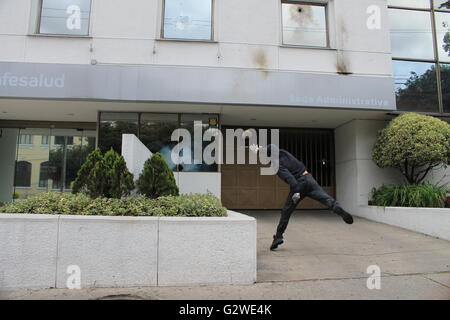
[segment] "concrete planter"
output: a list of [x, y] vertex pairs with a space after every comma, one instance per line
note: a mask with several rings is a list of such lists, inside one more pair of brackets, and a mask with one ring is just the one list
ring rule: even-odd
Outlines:
[[394, 207], [362, 206], [358, 206], [354, 211], [355, 215], [375, 221], [399, 227], [450, 241], [450, 209], [446, 208], [416, 208]]
[[19, 214], [0, 214], [0, 290], [26, 288], [66, 288], [70, 266], [79, 266], [81, 273], [81, 287], [116, 287], [224, 284], [250, 284], [256, 282], [256, 219], [235, 212], [229, 211], [227, 217], [109, 217]]

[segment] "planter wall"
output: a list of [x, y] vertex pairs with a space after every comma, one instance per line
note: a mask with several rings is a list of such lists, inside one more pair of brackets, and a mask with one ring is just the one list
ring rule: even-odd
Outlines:
[[450, 241], [450, 209], [446, 208], [416, 208], [394, 207], [362, 206], [356, 207], [352, 212], [355, 215], [375, 221], [399, 227], [413, 231], [418, 232]]
[[229, 211], [227, 217], [116, 217], [0, 214], [0, 289], [65, 288], [69, 276], [67, 268], [72, 265], [80, 266], [81, 274], [81, 287], [119, 287], [185, 285], [230, 284], [250, 284], [256, 282], [256, 219], [235, 212]]

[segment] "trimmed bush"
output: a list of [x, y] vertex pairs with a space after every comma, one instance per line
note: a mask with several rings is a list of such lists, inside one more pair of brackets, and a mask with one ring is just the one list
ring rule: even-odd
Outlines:
[[449, 192], [448, 188], [435, 186], [430, 184], [420, 184], [418, 185], [384, 185], [377, 189], [372, 189], [372, 203], [373, 205], [389, 207], [418, 207], [441, 208], [445, 207], [446, 194]]
[[115, 216], [227, 216], [226, 210], [221, 204], [220, 200], [209, 194], [193, 194], [189, 195], [161, 197], [157, 199], [150, 199], [142, 195], [131, 197], [126, 197], [121, 199], [100, 197], [93, 199], [81, 193], [76, 194], [53, 192], [51, 193], [44, 193], [24, 200], [6, 204], [0, 208], [1, 213], [45, 214], [82, 215]]
[[167, 164], [163, 156], [159, 153], [155, 153], [145, 162], [143, 170], [136, 183], [138, 188], [138, 192], [150, 198], [157, 198], [163, 196], [176, 196], [180, 193], [172, 171]]
[[450, 125], [446, 122], [436, 118], [429, 116], [410, 113], [406, 113], [392, 120], [387, 127], [379, 132], [377, 140], [374, 147], [372, 157], [374, 162], [381, 168], [390, 167], [398, 169], [404, 175], [405, 179], [408, 184], [417, 184], [421, 183], [432, 169], [442, 166], [446, 167], [450, 161]]
[[90, 153], [78, 172], [77, 177], [72, 186], [72, 193], [75, 194], [81, 192], [86, 194], [92, 198], [104, 197], [109, 198], [119, 198], [129, 194], [134, 188], [133, 176], [128, 170], [124, 158], [112, 149], [103, 156], [99, 148]]

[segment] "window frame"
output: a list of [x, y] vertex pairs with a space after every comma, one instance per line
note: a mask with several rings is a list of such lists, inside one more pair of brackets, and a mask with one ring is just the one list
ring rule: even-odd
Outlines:
[[[450, 9], [445, 10], [439, 9], [434, 8], [434, 0], [429, 0], [430, 8], [421, 8], [407, 7], [395, 6], [387, 4], [387, 9], [397, 9], [413, 11], [417, 11], [426, 12], [430, 13], [431, 27], [433, 47], [433, 51], [434, 59], [425, 59], [403, 58], [394, 57], [391, 52], [391, 61], [398, 61], [421, 62], [431, 63], [435, 64], [436, 74], [436, 80], [438, 99], [438, 112], [434, 113], [425, 111], [423, 113], [425, 114], [446, 115], [450, 115], [450, 110], [449, 112], [445, 112], [443, 100], [443, 95], [444, 91], [442, 87], [441, 70], [441, 65], [443, 64], [450, 65], [450, 62], [440, 61], [438, 45], [436, 22], [435, 13], [438, 12], [446, 13], [450, 14]], [[413, 111], [421, 113], [420, 111]]]
[[42, 15], [43, 1], [45, 0], [38, 0], [37, 9], [37, 15], [35, 25], [34, 35], [38, 36], [51, 37], [62, 37], [85, 38], [91, 38], [92, 20], [93, 2], [96, 0], [87, 0], [91, 2], [90, 3], [88, 21], [87, 34], [77, 34], [55, 33], [40, 33], [42, 19]]
[[165, 22], [165, 15], [166, 1], [168, 0], [161, 0], [162, 2], [162, 11], [160, 16], [161, 18], [159, 40], [175, 41], [196, 42], [216, 42], [215, 39], [215, 16], [216, 0], [210, 0], [211, 2], [211, 30], [210, 39], [199, 39], [177, 38], [169, 38], [165, 37], [164, 33], [165, 27], [164, 28]]
[[[281, 37], [280, 35], [281, 42], [281, 46], [286, 47], [302, 48], [319, 49], [331, 49], [330, 40], [330, 28], [329, 5], [329, 0], [319, 0], [315, 1], [311, 0], [307, 1], [297, 0], [280, 0], [280, 21]], [[326, 46], [317, 46], [297, 44], [288, 44], [284, 42], [283, 21], [283, 4], [287, 4], [308, 5], [313, 6], [324, 7], [325, 11], [325, 20], [326, 42]]]

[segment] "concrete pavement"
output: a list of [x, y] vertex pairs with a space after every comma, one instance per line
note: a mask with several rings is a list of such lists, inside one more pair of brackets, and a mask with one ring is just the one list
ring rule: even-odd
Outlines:
[[[327, 211], [297, 211], [292, 217], [285, 236], [285, 243], [275, 252], [270, 252], [269, 248], [279, 215], [277, 211], [250, 211], [243, 212], [258, 218], [258, 279], [256, 284], [245, 286], [166, 287], [112, 289], [104, 288], [74, 290], [52, 289], [29, 291], [25, 290], [0, 293], [2, 298], [11, 299], [201, 299], [208, 299], [450, 299], [450, 242], [390, 226], [358, 218], [353, 225], [347, 225], [337, 216]], [[381, 271], [381, 289], [368, 290], [366, 283], [369, 276], [366, 272], [370, 265], [377, 265]]]

